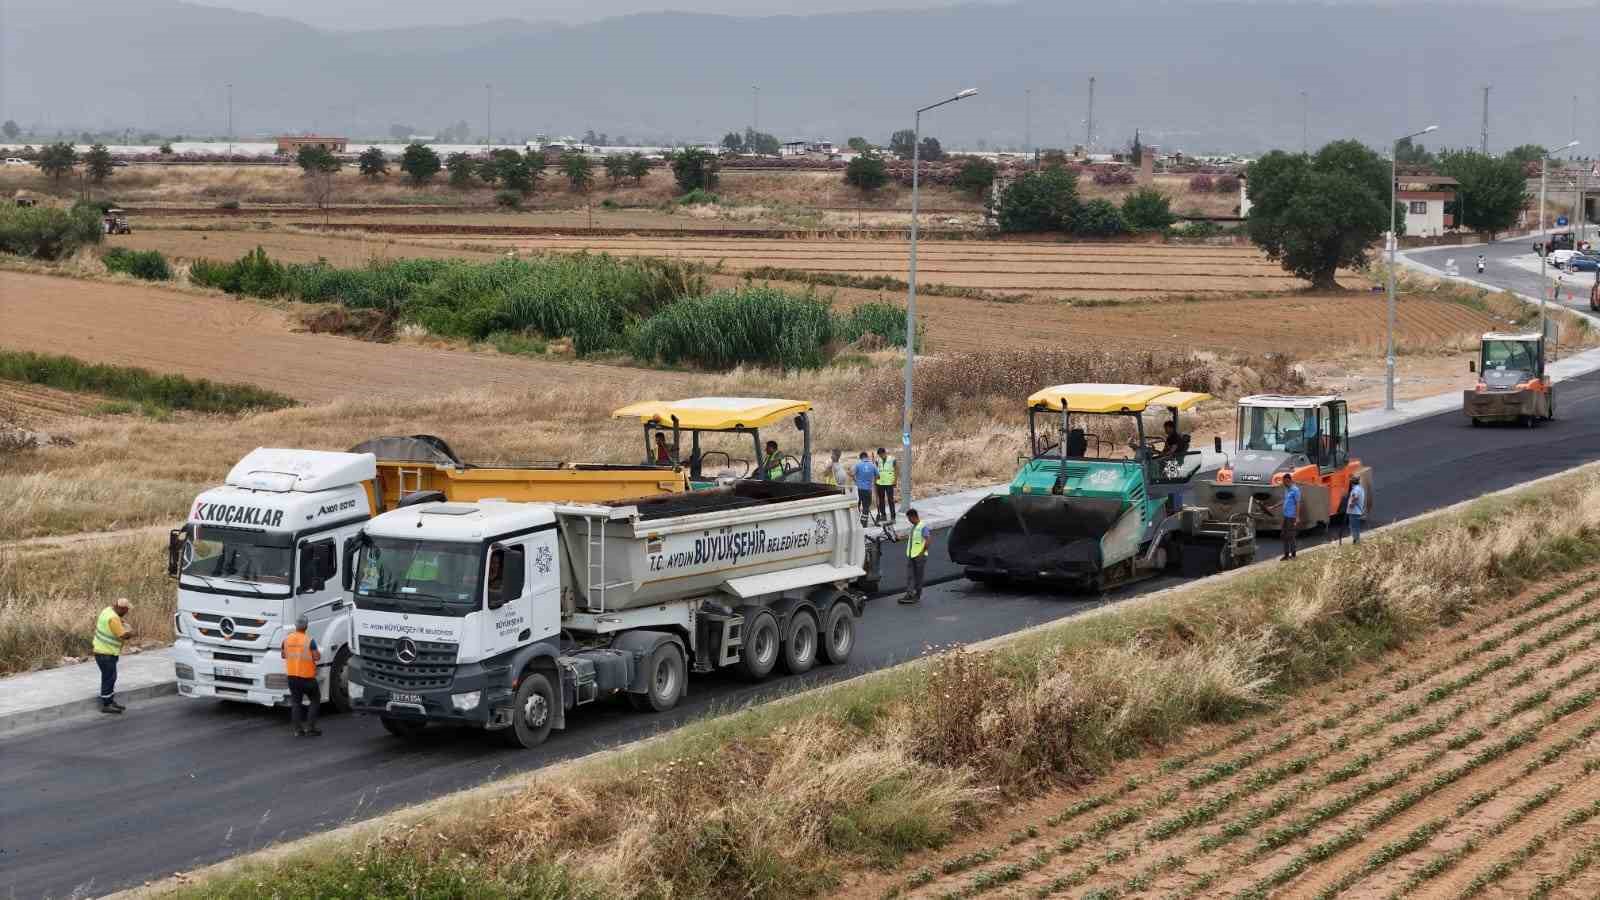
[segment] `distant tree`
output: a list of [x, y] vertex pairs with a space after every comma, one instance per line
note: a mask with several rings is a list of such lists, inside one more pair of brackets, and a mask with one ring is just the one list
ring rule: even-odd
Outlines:
[[935, 138], [930, 136], [922, 139], [919, 153], [920, 159], [930, 161], [937, 161], [943, 159], [944, 155], [940, 142]]
[[632, 152], [627, 155], [626, 162], [626, 170], [628, 177], [632, 178], [636, 185], [640, 184], [649, 171], [650, 165], [648, 160], [641, 152]]
[[849, 149], [856, 152], [863, 152], [871, 146], [864, 137], [856, 136], [848, 138], [846, 145]]
[[173, 154], [173, 149], [171, 143], [163, 142], [158, 149], [159, 154], [168, 155]]
[[1176, 216], [1171, 211], [1169, 198], [1163, 192], [1150, 188], [1143, 188], [1127, 196], [1123, 201], [1121, 213], [1128, 228], [1134, 231], [1166, 231], [1176, 220]]
[[846, 183], [866, 193], [871, 193], [881, 188], [888, 183], [889, 177], [886, 165], [880, 154], [870, 149], [860, 153], [849, 162], [845, 170], [844, 179]]
[[1068, 162], [1068, 157], [1064, 150], [1057, 149], [1047, 149], [1041, 155], [1042, 162], [1045, 167], [1054, 168], [1063, 168], [1067, 166]]
[[115, 172], [114, 161], [106, 146], [100, 143], [95, 143], [83, 157], [89, 179], [96, 184], [101, 184]]
[[1109, 200], [1102, 198], [1096, 198], [1081, 204], [1073, 221], [1072, 230], [1075, 234], [1087, 236], [1112, 236], [1127, 232], [1129, 227], [1121, 211]]
[[419, 186], [432, 180], [442, 168], [441, 160], [436, 152], [421, 143], [413, 142], [406, 147], [402, 154], [399, 168], [404, 172], [413, 185]]
[[309, 145], [300, 147], [295, 160], [305, 174], [325, 173], [330, 174], [338, 171], [342, 166], [340, 160], [330, 151], [324, 147], [317, 145]]
[[373, 181], [386, 175], [388, 170], [387, 159], [382, 150], [374, 146], [362, 152], [358, 158], [358, 167], [361, 175]]
[[582, 139], [582, 143], [590, 145], [595, 145], [600, 143], [599, 137], [593, 129], [586, 130]]
[[1515, 160], [1520, 164], [1537, 163], [1548, 156], [1548, 149], [1540, 145], [1524, 144], [1507, 151], [1503, 158]]
[[471, 155], [464, 152], [451, 153], [445, 160], [444, 167], [449, 171], [449, 182], [452, 187], [464, 189], [472, 186], [474, 179], [480, 175], [480, 165]]
[[505, 190], [524, 196], [533, 192], [536, 186], [536, 181], [526, 157], [514, 150], [503, 148], [493, 151], [488, 159], [479, 163], [478, 170], [479, 177], [489, 184], [498, 184]]
[[1144, 148], [1138, 129], [1129, 147], [1129, 157], [1133, 167], [1138, 168], [1142, 163]]
[[1368, 249], [1386, 232], [1389, 222], [1389, 162], [1355, 140], [1332, 142], [1311, 156], [1272, 150], [1252, 164], [1247, 172], [1248, 195], [1251, 205], [1247, 226], [1252, 240], [1287, 270], [1323, 289], [1337, 288], [1335, 277], [1338, 268], [1364, 268], [1369, 264]]
[[912, 158], [916, 135], [912, 129], [903, 129], [893, 133], [888, 142], [889, 151], [899, 159], [907, 160]]
[[400, 141], [409, 139], [410, 135], [416, 133], [414, 127], [402, 124], [392, 124], [388, 130], [388, 134], [393, 140]]
[[323, 170], [309, 170], [304, 173], [303, 182], [308, 197], [317, 208], [325, 213], [335, 194], [337, 182], [335, 172]]
[[1064, 232], [1072, 230], [1079, 206], [1076, 174], [1064, 167], [1049, 167], [1025, 173], [1012, 181], [1002, 193], [998, 214], [1000, 229], [1006, 232]]
[[612, 188], [617, 188], [627, 176], [627, 158], [619, 153], [605, 156], [603, 163], [607, 178]]
[[1423, 144], [1414, 142], [1410, 137], [1397, 142], [1395, 160], [1400, 166], [1423, 167], [1430, 167], [1436, 164], [1436, 158]]
[[0, 131], [7, 140], [14, 141], [22, 132], [20, 126], [13, 120], [7, 119], [0, 127]]
[[744, 151], [744, 143], [742, 135], [737, 132], [728, 132], [721, 141], [721, 145], [726, 152], [738, 154]]
[[607, 133], [601, 132], [598, 137], [597, 146], [603, 147], [610, 145], [610, 139]]
[[671, 164], [676, 182], [680, 190], [685, 193], [695, 190], [711, 191], [715, 189], [718, 179], [718, 161], [713, 154], [693, 147], [682, 149], [671, 156]]
[[511, 209], [521, 209], [524, 195], [514, 190], [503, 190], [496, 193], [494, 199], [496, 204], [501, 207]]
[[752, 128], [747, 128], [743, 137], [744, 151], [763, 156], [778, 156], [781, 152], [781, 144], [775, 136], [770, 134], [756, 131]]
[[78, 155], [70, 142], [56, 142], [46, 146], [39, 151], [36, 162], [42, 172], [53, 181], [58, 182], [64, 177], [72, 174], [78, 161]]
[[543, 151], [525, 150], [523, 160], [531, 186], [529, 191], [536, 191], [539, 183], [545, 174], [546, 158]]
[[956, 187], [975, 197], [980, 197], [988, 191], [998, 174], [997, 166], [988, 160], [980, 157], [969, 157], [962, 164], [955, 178]]
[[1215, 181], [1211, 175], [1202, 173], [1193, 176], [1189, 179], [1188, 186], [1188, 190], [1192, 193], [1209, 193], [1214, 191], [1215, 187]]
[[1497, 159], [1473, 151], [1451, 152], [1441, 152], [1439, 170], [1460, 182], [1457, 200], [1446, 204], [1446, 212], [1453, 214], [1458, 224], [1488, 233], [1491, 240], [1500, 232], [1512, 228], [1527, 200], [1526, 179], [1523, 172], [1523, 163], [1508, 156]]
[[1216, 193], [1221, 193], [1236, 194], [1240, 189], [1242, 183], [1239, 176], [1232, 174], [1225, 174], [1217, 177], [1214, 182], [1214, 189]]
[[593, 164], [587, 155], [574, 151], [570, 151], [562, 155], [560, 163], [562, 171], [567, 179], [571, 190], [578, 193], [587, 193], [594, 183]]

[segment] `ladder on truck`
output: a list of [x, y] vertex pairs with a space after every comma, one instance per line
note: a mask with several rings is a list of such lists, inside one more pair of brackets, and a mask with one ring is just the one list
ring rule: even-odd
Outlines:
[[558, 512], [565, 516], [581, 518], [584, 536], [585, 558], [583, 562], [586, 608], [589, 612], [606, 613], [605, 595], [609, 589], [632, 585], [630, 580], [608, 581], [606, 577], [606, 550], [605, 527], [608, 521], [626, 519], [629, 513], [623, 509], [603, 506], [575, 505], [559, 507]]

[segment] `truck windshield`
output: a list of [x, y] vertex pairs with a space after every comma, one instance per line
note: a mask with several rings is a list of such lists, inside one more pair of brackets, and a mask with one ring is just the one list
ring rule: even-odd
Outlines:
[[479, 608], [482, 595], [481, 580], [485, 568], [482, 546], [474, 544], [382, 538], [370, 538], [357, 563], [356, 602], [361, 608], [403, 610], [462, 616]]
[[1492, 340], [1483, 342], [1482, 353], [1482, 369], [1535, 372], [1535, 351], [1532, 343], [1518, 341]]
[[1315, 437], [1316, 417], [1314, 410], [1282, 408], [1247, 407], [1241, 409], [1239, 438], [1241, 446], [1247, 450], [1300, 453], [1305, 451], [1309, 438]]
[[213, 587], [222, 587], [217, 582], [241, 583], [261, 593], [285, 595], [290, 584], [292, 565], [292, 547], [281, 544], [283, 539], [274, 535], [238, 529], [211, 526], [195, 525], [185, 548], [182, 575], [195, 577]]

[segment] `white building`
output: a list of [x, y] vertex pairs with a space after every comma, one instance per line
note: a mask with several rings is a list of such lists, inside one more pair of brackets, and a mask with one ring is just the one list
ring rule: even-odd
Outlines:
[[1404, 235], [1408, 237], [1438, 237], [1455, 226], [1454, 217], [1445, 213], [1445, 204], [1455, 200], [1459, 183], [1456, 179], [1444, 176], [1402, 175], [1397, 180], [1396, 201], [1404, 207], [1406, 216]]

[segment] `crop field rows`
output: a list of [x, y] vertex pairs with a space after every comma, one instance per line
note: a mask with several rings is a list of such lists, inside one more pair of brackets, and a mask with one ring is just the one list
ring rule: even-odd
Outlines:
[[35, 424], [85, 413], [101, 402], [97, 397], [34, 385], [0, 380], [0, 421], [15, 424]]
[[1600, 895], [1600, 742], [1600, 690], [1600, 589], [1589, 589], [1592, 573], [1522, 599], [1501, 617], [1485, 612], [1391, 665], [1291, 700], [1278, 716], [1220, 733], [1166, 756], [1133, 764], [1096, 793], [1041, 803], [962, 844], [909, 863], [891, 878], [860, 886], [857, 896], [934, 898], [997, 897], [1166, 898], [1571, 896]]

